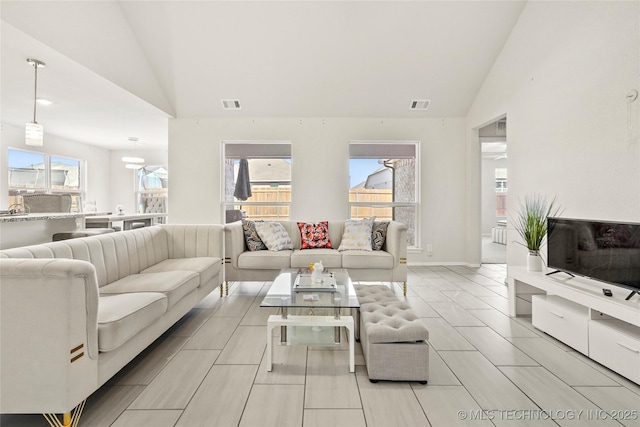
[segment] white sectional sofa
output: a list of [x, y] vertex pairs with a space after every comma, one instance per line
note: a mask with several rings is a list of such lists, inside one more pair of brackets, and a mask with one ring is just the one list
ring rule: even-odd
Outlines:
[[382, 250], [376, 251], [349, 250], [340, 252], [338, 250], [345, 227], [345, 221], [327, 221], [332, 248], [301, 249], [300, 233], [297, 221], [279, 221], [285, 228], [294, 245], [292, 250], [271, 251], [267, 250], [249, 251], [247, 247], [241, 220], [225, 225], [225, 281], [238, 281], [273, 280], [282, 268], [299, 268], [306, 267], [312, 262], [322, 261], [325, 268], [347, 268], [352, 281], [386, 281], [403, 283], [405, 295], [407, 275], [406, 264], [406, 241], [407, 225], [391, 220], [387, 228], [386, 237]]
[[160, 225], [126, 231], [0, 251], [0, 369], [2, 378], [0, 389], [0, 413], [69, 413], [191, 309], [223, 281], [223, 257], [224, 225]]

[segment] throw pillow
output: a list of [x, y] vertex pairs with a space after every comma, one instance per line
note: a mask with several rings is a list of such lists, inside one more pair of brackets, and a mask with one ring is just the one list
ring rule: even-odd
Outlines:
[[256, 230], [261, 239], [268, 249], [272, 251], [288, 250], [293, 249], [292, 241], [283, 225], [278, 222], [257, 222], [255, 224]]
[[267, 250], [267, 248], [259, 236], [256, 230], [255, 223], [259, 221], [244, 220], [243, 218], [242, 224], [246, 245], [249, 251]]
[[374, 221], [372, 228], [372, 232], [371, 236], [372, 242], [372, 248], [375, 252], [381, 250], [386, 238], [387, 230], [390, 221]]
[[328, 248], [332, 248], [328, 230], [328, 222], [326, 221], [316, 223], [309, 223], [299, 222], [297, 223], [300, 231], [301, 239], [301, 249]]
[[372, 244], [371, 239], [372, 227], [375, 217], [365, 218], [361, 220], [347, 220], [345, 223], [345, 227], [341, 242], [338, 251], [351, 250], [355, 250], [372, 251]]

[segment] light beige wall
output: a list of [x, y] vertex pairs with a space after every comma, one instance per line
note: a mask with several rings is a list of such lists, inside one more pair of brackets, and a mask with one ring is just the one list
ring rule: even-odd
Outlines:
[[433, 245], [433, 256], [429, 257], [425, 253], [409, 254], [409, 262], [438, 263], [461, 263], [465, 261], [465, 165], [463, 161], [465, 154], [465, 120], [458, 118], [436, 119], [302, 118], [258, 118], [254, 119], [175, 119], [169, 121], [170, 221], [185, 223], [221, 223], [221, 140], [267, 140], [288, 141], [292, 142], [292, 201], [291, 218], [295, 220], [333, 220], [344, 219], [348, 216], [349, 158], [348, 143], [352, 140], [392, 140], [421, 142], [421, 177], [420, 246]]
[[31, 151], [53, 154], [86, 160], [88, 168], [86, 191], [86, 200], [95, 200], [98, 212], [113, 212], [118, 204], [124, 205], [126, 212], [135, 213], [134, 178], [134, 171], [124, 167], [121, 157], [129, 155], [135, 155], [145, 158], [145, 163], [151, 165], [168, 165], [168, 154], [166, 150], [146, 150], [132, 151], [128, 150], [114, 151], [104, 149], [94, 146], [61, 138], [45, 133], [44, 147], [29, 147], [24, 144], [24, 129], [10, 125], [2, 124], [2, 149], [0, 155], [0, 176], [4, 177], [0, 182], [0, 209], [6, 209], [8, 197], [8, 186], [6, 177], [8, 176], [6, 154], [9, 147]]
[[6, 209], [8, 201], [8, 168], [6, 156], [8, 148], [14, 148], [69, 157], [86, 161], [87, 167], [86, 200], [96, 200], [98, 210], [103, 211], [110, 208], [110, 164], [109, 151], [98, 147], [57, 137], [46, 132], [46, 127], [43, 147], [35, 147], [27, 146], [24, 142], [24, 128], [6, 124], [2, 124], [1, 140], [0, 167], [0, 209]]
[[[479, 143], [474, 129], [502, 115], [507, 114], [509, 142], [509, 188], [508, 211], [517, 212], [519, 201], [525, 194], [538, 193], [557, 200], [564, 209], [563, 216], [596, 219], [640, 221], [640, 143], [638, 136], [640, 121], [640, 99], [629, 106], [625, 94], [640, 87], [639, 71], [640, 7], [638, 2], [608, 2], [529, 2], [477, 96], [467, 118], [468, 161], [470, 174], [467, 185], [470, 239], [480, 234], [480, 217], [476, 215], [479, 204], [476, 177], [479, 176]], [[508, 265], [525, 265], [524, 247], [508, 243]], [[469, 246], [469, 260], [479, 259], [480, 248], [471, 242]], [[516, 239], [516, 232], [510, 226], [508, 242]]]

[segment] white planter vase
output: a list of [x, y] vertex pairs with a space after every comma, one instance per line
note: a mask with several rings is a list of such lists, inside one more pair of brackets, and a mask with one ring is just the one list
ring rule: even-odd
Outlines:
[[543, 266], [542, 259], [540, 256], [538, 251], [529, 251], [528, 255], [527, 256], [527, 270], [530, 271], [541, 271], [543, 270]]

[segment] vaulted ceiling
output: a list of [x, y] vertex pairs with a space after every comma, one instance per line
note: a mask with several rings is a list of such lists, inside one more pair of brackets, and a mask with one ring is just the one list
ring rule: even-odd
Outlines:
[[[0, 8], [2, 22], [2, 122], [22, 126], [33, 117], [33, 69], [25, 60], [32, 57], [48, 63], [38, 74], [38, 96], [53, 101], [51, 107], [38, 106], [38, 122], [55, 135], [109, 148], [131, 148], [128, 136], [135, 136], [153, 148], [167, 145], [167, 119], [171, 117], [464, 117], [476, 94], [513, 28], [526, 2], [517, 1], [187, 1], [1, 1]], [[425, 111], [413, 111], [408, 108], [414, 99], [431, 99], [431, 107]], [[241, 110], [223, 110], [220, 99], [240, 99]]]

